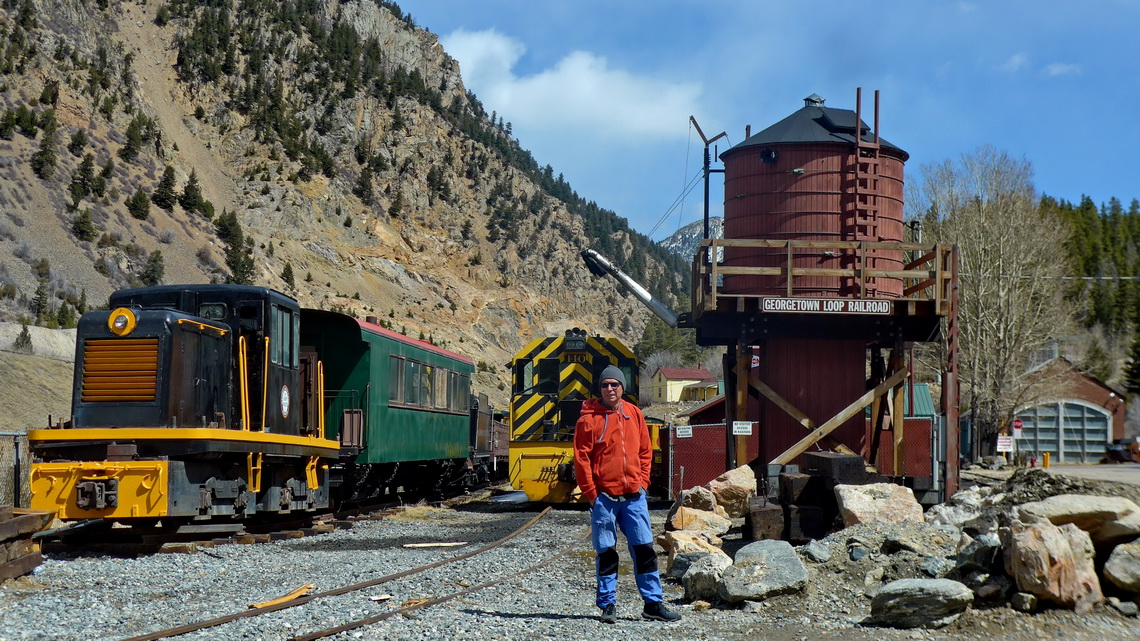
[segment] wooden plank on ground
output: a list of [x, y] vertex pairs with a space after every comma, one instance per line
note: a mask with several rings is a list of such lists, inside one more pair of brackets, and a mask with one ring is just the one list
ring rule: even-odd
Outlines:
[[4, 581], [28, 574], [43, 562], [42, 553], [36, 552], [0, 565], [0, 581]]
[[809, 447], [836, 429], [848, 420], [860, 412], [874, 400], [907, 378], [908, 374], [906, 368], [897, 371], [885, 381], [866, 393], [838, 414], [829, 420], [800, 441], [771, 461], [771, 464], [785, 465], [804, 452]]
[[11, 518], [0, 522], [0, 541], [4, 541], [15, 538], [27, 536], [43, 529], [50, 521], [52, 513], [37, 513], [15, 516]]

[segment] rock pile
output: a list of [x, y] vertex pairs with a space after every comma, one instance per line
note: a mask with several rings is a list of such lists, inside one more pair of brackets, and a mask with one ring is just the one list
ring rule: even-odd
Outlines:
[[[732, 534], [731, 515], [739, 514], [741, 496], [757, 505], [754, 482], [748, 483], [749, 470], [741, 467], [705, 487], [684, 491], [670, 513], [666, 532], [657, 540], [669, 553], [668, 574], [682, 582], [686, 596], [698, 610], [714, 605], [755, 609], [776, 595], [805, 592], [834, 594], [837, 603], [850, 595], [852, 612], [869, 612], [864, 624], [901, 628], [942, 627], [954, 621], [972, 605], [990, 607], [1004, 603], [1028, 613], [1044, 606], [1066, 608], [1081, 614], [1107, 603], [1126, 616], [1135, 616], [1140, 598], [1140, 506], [1126, 498], [1050, 492], [1076, 489], [1039, 470], [1016, 473], [1004, 486], [967, 488], [925, 514], [909, 489], [887, 483], [832, 486], [838, 517], [831, 533], [795, 548], [787, 540], [758, 540], [739, 549], [734, 558], [722, 551], [722, 537]], [[729, 501], [719, 498], [725, 485], [732, 485]], [[780, 509], [774, 501], [764, 509]], [[757, 531], [754, 523], [745, 536]]]

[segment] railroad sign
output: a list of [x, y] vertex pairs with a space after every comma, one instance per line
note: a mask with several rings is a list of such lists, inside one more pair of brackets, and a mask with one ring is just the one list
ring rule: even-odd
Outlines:
[[766, 297], [761, 299], [761, 311], [767, 313], [808, 313], [831, 314], [858, 314], [891, 315], [891, 302], [887, 300], [830, 298], [802, 298]]
[[997, 443], [996, 452], [1012, 452], [1014, 448], [1014, 437], [1010, 436], [997, 436]]
[[733, 421], [732, 426], [732, 434], [738, 436], [751, 436], [753, 432], [753, 422], [747, 421]]
[[674, 433], [677, 438], [691, 438], [693, 433], [692, 426], [675, 426]]

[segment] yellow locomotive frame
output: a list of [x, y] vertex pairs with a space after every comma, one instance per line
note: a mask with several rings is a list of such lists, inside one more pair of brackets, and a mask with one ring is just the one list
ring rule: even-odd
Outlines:
[[632, 351], [616, 338], [588, 336], [580, 330], [569, 330], [566, 336], [535, 339], [512, 357], [512, 394], [510, 408], [510, 480], [514, 488], [525, 492], [529, 500], [562, 503], [578, 499], [576, 483], [573, 479], [573, 430], [582, 402], [596, 395], [596, 376], [611, 363], [624, 371], [628, 385], [624, 398], [636, 403], [638, 396], [638, 362]]

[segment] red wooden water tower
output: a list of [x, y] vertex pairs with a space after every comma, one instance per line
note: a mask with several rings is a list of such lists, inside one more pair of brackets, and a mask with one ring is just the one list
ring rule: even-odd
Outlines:
[[[879, 136], [879, 92], [875, 93], [874, 128], [862, 122], [861, 93], [857, 93], [855, 111], [824, 106], [824, 99], [813, 94], [799, 110], [721, 154], [725, 174], [724, 240], [705, 239], [694, 260], [692, 322], [701, 345], [726, 345], [726, 417], [754, 426], [751, 436], [728, 436], [729, 465], [746, 463], [744, 452], [759, 449], [758, 463], [778, 469], [812, 447], [861, 454], [878, 473], [896, 477], [918, 477], [905, 463], [904, 388], [913, 378], [912, 345], [946, 339], [948, 356], [942, 370], [943, 410], [947, 423], [941, 455], [933, 451], [926, 461], [944, 459], [944, 467], [927, 481], [948, 494], [956, 489], [958, 452], [957, 415], [956, 247], [906, 242], [903, 215], [903, 168], [909, 154]], [[758, 414], [749, 415], [748, 394], [759, 397]]]

